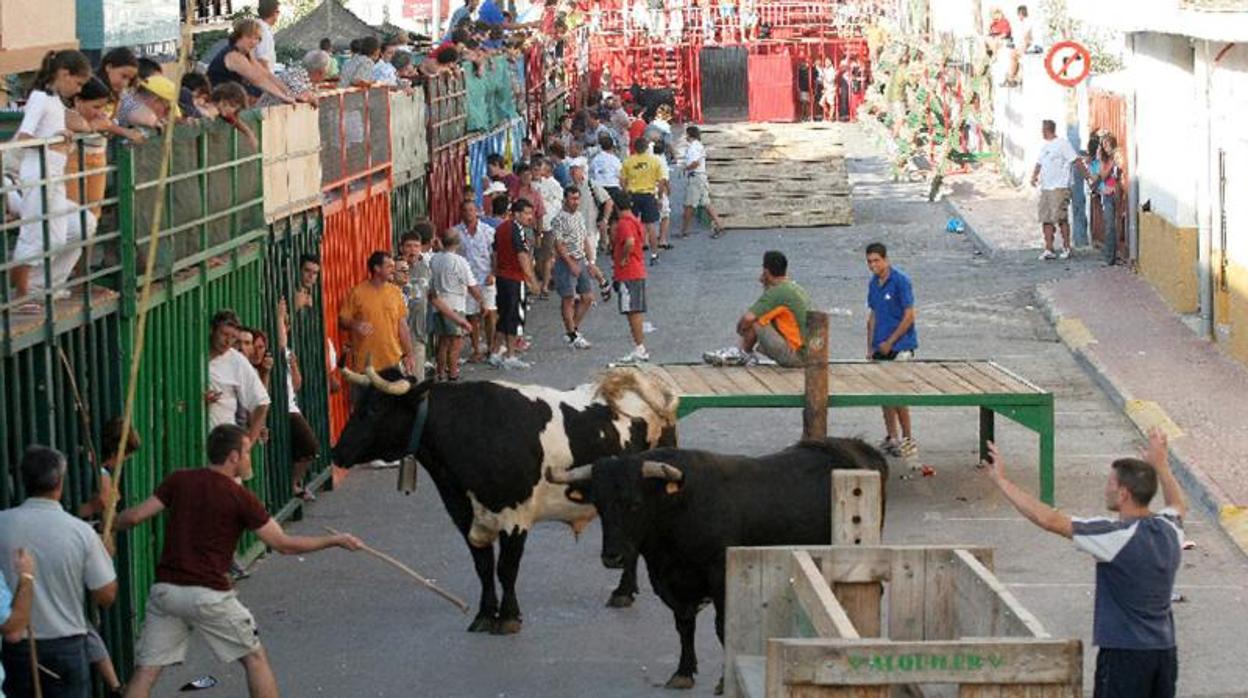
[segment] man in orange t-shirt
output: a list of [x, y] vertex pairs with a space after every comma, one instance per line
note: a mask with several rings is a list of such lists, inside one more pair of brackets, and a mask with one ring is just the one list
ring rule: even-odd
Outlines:
[[740, 317], [737, 329], [740, 339], [740, 349], [747, 357], [756, 349], [783, 367], [803, 367], [806, 335], [806, 314], [811, 304], [807, 292], [787, 276], [787, 259], [783, 253], [772, 250], [765, 253], [763, 259], [763, 269], [759, 279], [764, 287], [763, 295]]
[[378, 371], [401, 364], [405, 374], [414, 374], [416, 368], [411, 334], [406, 318], [407, 310], [400, 288], [390, 282], [396, 262], [384, 251], [374, 251], [368, 259], [369, 278], [350, 291], [339, 312], [339, 326], [349, 332], [352, 349], [350, 363], [352, 370], [362, 372], [369, 361]]

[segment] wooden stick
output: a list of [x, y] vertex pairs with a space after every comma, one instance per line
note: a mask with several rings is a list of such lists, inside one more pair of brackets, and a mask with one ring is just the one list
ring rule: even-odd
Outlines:
[[806, 313], [807, 337], [805, 373], [805, 402], [803, 412], [803, 439], [823, 440], [827, 438], [828, 363], [829, 345], [828, 315], [823, 312], [811, 310]]
[[[431, 581], [418, 573], [402, 562], [391, 556], [367, 545], [362, 543], [363, 551], [394, 566], [409, 576], [419, 584], [427, 588], [439, 596], [446, 600], [466, 614], [470, 608], [468, 603], [456, 596], [440, 588]], [[322, 526], [325, 530], [334, 535], [342, 535], [338, 530], [328, 526]]]
[[28, 624], [27, 629], [30, 656], [30, 660], [34, 693], [34, 698], [43, 698], [41, 679], [39, 671], [42, 667], [38, 664], [37, 647], [33, 631], [33, 625]]

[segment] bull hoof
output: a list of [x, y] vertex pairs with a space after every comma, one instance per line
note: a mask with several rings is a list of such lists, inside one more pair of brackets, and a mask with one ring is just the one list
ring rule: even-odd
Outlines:
[[522, 626], [522, 621], [519, 619], [499, 619], [492, 631], [494, 635], [508, 635], [520, 633]]
[[606, 605], [610, 608], [627, 608], [632, 606], [634, 602], [634, 596], [631, 594], [617, 593], [613, 593], [610, 597]]
[[714, 695], [723, 695], [724, 691], [724, 679], [722, 675], [718, 681], [714, 691]]
[[667, 689], [682, 690], [692, 689], [696, 683], [692, 676], [686, 676], [678, 674], [674, 674], [667, 682], [664, 687]]
[[479, 614], [474, 620], [467, 630], [471, 633], [477, 633], [494, 632], [496, 628], [497, 622], [493, 616]]

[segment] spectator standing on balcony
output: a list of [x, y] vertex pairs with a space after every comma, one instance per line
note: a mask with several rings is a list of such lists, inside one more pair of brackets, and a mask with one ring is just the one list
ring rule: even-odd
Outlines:
[[160, 64], [149, 58], [144, 57], [136, 59], [137, 67], [136, 77], [129, 88], [121, 95], [116, 114], [116, 118], [119, 124], [124, 126], [128, 124], [150, 128], [159, 128], [161, 121], [146, 105], [140, 98], [140, 92], [143, 84], [149, 79], [163, 74]]
[[[1044, 239], [1044, 249], [1040, 256], [1040, 260], [1067, 259], [1071, 253], [1070, 225], [1068, 217], [1070, 200], [1071, 166], [1077, 157], [1073, 148], [1066, 139], [1057, 137], [1055, 121], [1045, 119], [1042, 123], [1042, 135], [1044, 140], [1031, 177], [1031, 186], [1040, 188], [1038, 213]], [[1064, 248], [1059, 253], [1054, 253], [1054, 227], [1060, 231]]]
[[128, 94], [138, 77], [139, 58], [129, 48], [119, 47], [105, 53], [95, 74], [111, 91], [104, 110], [107, 121], [96, 126], [96, 130], [139, 143], [145, 142], [146, 137], [142, 132], [121, 127], [117, 122], [117, 113], [124, 95]]
[[257, 99], [267, 92], [283, 103], [294, 104], [294, 99], [270, 70], [252, 56], [252, 52], [262, 39], [261, 21], [253, 18], [243, 18], [236, 22], [225, 46], [209, 63], [207, 74], [212, 85], [218, 86], [228, 82], [236, 82], [245, 87], [251, 99]]
[[334, 47], [333, 42], [330, 38], [326, 37], [319, 42], [319, 50], [328, 54], [331, 58], [329, 65], [326, 70], [325, 79], [328, 80], [336, 79], [339, 73], [339, 69], [335, 56], [336, 52]]
[[394, 63], [395, 56], [399, 53], [401, 43], [397, 37], [392, 37], [386, 41], [382, 48], [380, 58], [373, 67], [372, 78], [373, 83], [382, 86], [395, 87], [399, 86], [399, 75]]
[[251, 443], [244, 430], [234, 425], [221, 425], [208, 434], [207, 443], [208, 467], [178, 470], [164, 479], [147, 500], [120, 513], [116, 521], [117, 531], [125, 531], [168, 510], [164, 520], [164, 544], [146, 609], [144, 624], [136, 649], [136, 668], [125, 695], [129, 698], [148, 698], [164, 667], [184, 662], [191, 633], [198, 631], [221, 662], [239, 661], [246, 671], [249, 695], [255, 698], [272, 698], [278, 695], [276, 681], [259, 638], [253, 615], [239, 602], [228, 573], [234, 551], [244, 531], [253, 531], [264, 543], [283, 554], [305, 554], [336, 546], [351, 551], [361, 549], [361, 541], [349, 534], [316, 537], [288, 536], [255, 495], [236, 483], [252, 476]]
[[[49, 146], [23, 149], [19, 172], [20, 182], [31, 184], [23, 192], [19, 215], [22, 223], [12, 258], [22, 263], [13, 268], [12, 276], [17, 298], [27, 297], [32, 286], [43, 288], [43, 253], [57, 251], [69, 242], [71, 215], [59, 215], [46, 220], [50, 247], [44, 250], [44, 198], [48, 200], [48, 211], [53, 214], [71, 207], [64, 180], [37, 184], [40, 180], [64, 176], [71, 146], [68, 142]], [[72, 50], [47, 53], [36, 77], [14, 140], [19, 141], [72, 135], [67, 130], [65, 100], [74, 98], [91, 76], [90, 64], [82, 53]], [[54, 271], [67, 262], [67, 270], [72, 270], [81, 250], [53, 259]], [[39, 312], [43, 307], [33, 300], [18, 309]], [[36, 277], [32, 283], [32, 270]]]
[[473, 13], [478, 3], [477, 0], [465, 0], [464, 4], [459, 7], [453, 12], [447, 25], [449, 30], [443, 39], [443, 43], [450, 42], [452, 33], [464, 20], [470, 20]]
[[376, 37], [370, 36], [355, 40], [353, 46], [353, 56], [342, 66], [339, 78], [339, 88], [360, 87], [369, 87], [373, 84], [375, 64], [381, 55], [381, 45]]
[[279, 0], [259, 0], [257, 7], [257, 15], [260, 21], [261, 39], [254, 49], [252, 55], [263, 66], [272, 73], [276, 71], [278, 63], [273, 29], [279, 20], [280, 14], [280, 5]]
[[[308, 51], [304, 56], [300, 64], [287, 67], [278, 77], [286, 89], [288, 94], [299, 102], [316, 105], [318, 98], [317, 85], [330, 78], [329, 69], [335, 62], [329, 53], [319, 49]], [[267, 93], [257, 104], [258, 108], [277, 105], [284, 102]]]
[[249, 358], [234, 347], [243, 328], [234, 311], [226, 309], [217, 312], [211, 319], [210, 348], [208, 367], [209, 390], [207, 394], [209, 429], [225, 424], [238, 424], [238, 415], [243, 415], [249, 438], [256, 444], [267, 436], [265, 424], [271, 401], [269, 394]]
[[[66, 459], [59, 451], [43, 446], [29, 446], [18, 465], [27, 498], [19, 506], [0, 512], [0, 559], [5, 578], [17, 586], [21, 574], [13, 565], [17, 551], [25, 548], [38, 563], [41, 571], [33, 580], [34, 590], [30, 628], [37, 645], [38, 664], [50, 673], [37, 677], [46, 698], [90, 698], [92, 690], [87, 652], [88, 626], [84, 590], [89, 590], [92, 603], [105, 608], [114, 602], [118, 587], [112, 562], [96, 531], [88, 524], [65, 511], [61, 503], [67, 471]], [[28, 642], [3, 642], [2, 654], [5, 677], [2, 691], [9, 696], [35, 696], [30, 649]]]

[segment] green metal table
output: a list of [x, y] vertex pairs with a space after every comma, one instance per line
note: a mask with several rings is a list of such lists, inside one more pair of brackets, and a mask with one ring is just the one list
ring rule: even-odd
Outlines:
[[[995, 438], [995, 415], [999, 414], [1037, 433], [1039, 440], [1040, 498], [1048, 504], [1055, 504], [1054, 448], [1055, 442], [1053, 395], [992, 361], [944, 360], [904, 362], [829, 362], [828, 408], [904, 406], [917, 407], [978, 407], [981, 458], [986, 457], [986, 444]], [[634, 367], [666, 384], [679, 398], [678, 415], [680, 419], [701, 409], [803, 407], [805, 403], [804, 369], [787, 369], [774, 366], [716, 367], [700, 364], [663, 364]]]

